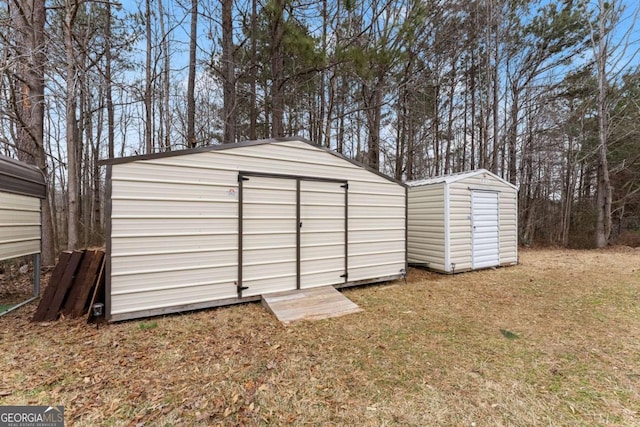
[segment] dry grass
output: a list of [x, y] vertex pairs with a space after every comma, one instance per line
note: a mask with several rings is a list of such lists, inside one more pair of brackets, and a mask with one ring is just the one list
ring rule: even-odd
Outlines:
[[407, 282], [348, 289], [344, 293], [363, 308], [364, 312], [339, 318], [282, 326], [257, 303], [105, 326], [98, 330], [77, 320], [34, 325], [27, 321], [35, 308], [32, 304], [0, 318], [1, 404], [64, 404], [68, 425], [309, 425], [596, 426], [640, 426], [640, 250], [620, 248], [601, 251], [523, 250], [520, 266], [448, 276], [412, 270]]

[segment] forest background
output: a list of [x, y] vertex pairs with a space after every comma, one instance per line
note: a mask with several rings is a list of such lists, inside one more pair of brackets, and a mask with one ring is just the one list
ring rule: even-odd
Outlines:
[[43, 264], [51, 265], [58, 250], [104, 243], [104, 169], [98, 164], [101, 159], [282, 136], [302, 136], [402, 181], [484, 168], [519, 186], [519, 240], [522, 245], [557, 245], [569, 247], [601, 247], [613, 243], [640, 246], [640, 29], [637, 21], [640, 8], [634, 1], [566, 0], [555, 2], [533, 0], [212, 0], [7, 0], [0, 12], [0, 153], [37, 165], [48, 179], [49, 199], [43, 205]]

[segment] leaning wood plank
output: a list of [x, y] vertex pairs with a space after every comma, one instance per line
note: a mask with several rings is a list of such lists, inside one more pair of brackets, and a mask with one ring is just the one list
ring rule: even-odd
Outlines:
[[63, 304], [69, 289], [72, 283], [79, 265], [83, 256], [83, 251], [73, 251], [70, 258], [64, 273], [55, 291], [55, 294], [49, 306], [46, 314], [44, 320], [47, 321], [57, 320], [60, 308]]
[[91, 300], [93, 300], [93, 291], [99, 287], [102, 280], [102, 275], [104, 268], [104, 263], [105, 261], [104, 256], [105, 254], [103, 250], [99, 250], [94, 257], [94, 261], [90, 267], [89, 273], [86, 279], [87, 283], [86, 285], [82, 287], [82, 292], [72, 314], [76, 317], [84, 315], [86, 307], [91, 307]]
[[94, 253], [91, 251], [85, 250], [81, 260], [77, 268], [72, 281], [70, 284], [66, 297], [63, 301], [59, 311], [66, 316], [70, 314], [72, 305], [73, 306], [77, 298], [78, 289], [81, 282], [81, 277], [84, 277], [92, 261]]
[[71, 317], [76, 317], [82, 315], [88, 302], [87, 300], [93, 289], [96, 283], [96, 278], [103, 259], [104, 252], [97, 250], [86, 250], [76, 277], [70, 290], [61, 312], [65, 315]]
[[101, 264], [99, 273], [96, 281], [96, 285], [93, 290], [93, 294], [89, 303], [89, 307], [87, 313], [87, 321], [88, 323], [93, 319], [92, 308], [93, 305], [99, 297], [104, 302], [104, 274], [105, 262], [106, 260], [104, 256]]
[[55, 295], [57, 287], [67, 267], [68, 262], [71, 257], [72, 253], [71, 251], [63, 251], [60, 255], [55, 268], [49, 280], [49, 282], [40, 301], [39, 305], [32, 319], [34, 321], [44, 321], [48, 310], [48, 308]]

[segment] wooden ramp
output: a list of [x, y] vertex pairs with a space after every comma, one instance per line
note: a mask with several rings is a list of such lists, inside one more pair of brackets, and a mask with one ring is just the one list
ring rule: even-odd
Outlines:
[[296, 290], [265, 295], [261, 296], [263, 305], [281, 321], [287, 323], [303, 320], [315, 320], [345, 315], [362, 311], [357, 305], [348, 299], [341, 293], [332, 286], [325, 286], [317, 288]]

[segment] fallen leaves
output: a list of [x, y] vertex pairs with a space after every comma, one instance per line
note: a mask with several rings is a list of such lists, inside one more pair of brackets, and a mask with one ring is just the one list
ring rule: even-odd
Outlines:
[[[10, 306], [27, 300], [33, 296], [33, 275], [28, 265], [11, 264], [6, 266], [2, 269], [3, 273], [0, 273], [0, 306]], [[7, 264], [7, 261], [2, 262]]]
[[[0, 404], [64, 404], [66, 417], [74, 426], [117, 425], [143, 426], [160, 425], [386, 425], [541, 425], [547, 421], [560, 425], [605, 423], [597, 414], [607, 414], [629, 424], [634, 415], [629, 410], [638, 398], [636, 373], [640, 371], [635, 355], [640, 324], [637, 300], [640, 286], [627, 267], [637, 261], [637, 252], [522, 251], [522, 266], [451, 276], [436, 275], [422, 270], [410, 270], [407, 283], [354, 288], [343, 291], [366, 311], [355, 322], [347, 317], [283, 326], [256, 303], [139, 321], [100, 326], [100, 331], [78, 319], [36, 324], [28, 322], [35, 304], [28, 305], [0, 319]], [[525, 339], [507, 341], [496, 331], [507, 326]]]

